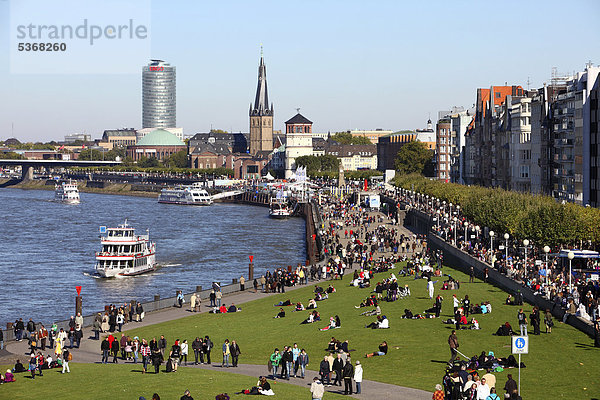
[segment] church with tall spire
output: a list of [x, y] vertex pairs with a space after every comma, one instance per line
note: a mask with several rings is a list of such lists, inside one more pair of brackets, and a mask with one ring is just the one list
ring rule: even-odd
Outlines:
[[258, 72], [258, 84], [254, 104], [250, 104], [249, 116], [250, 120], [249, 137], [249, 151], [251, 155], [256, 155], [260, 152], [271, 152], [273, 149], [273, 103], [269, 107], [266, 73], [266, 68], [262, 52], [262, 45], [261, 48], [261, 54]]

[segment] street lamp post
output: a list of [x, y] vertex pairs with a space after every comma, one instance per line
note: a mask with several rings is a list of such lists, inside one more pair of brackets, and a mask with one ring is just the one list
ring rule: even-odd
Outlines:
[[573, 251], [569, 251], [568, 253], [569, 265], [569, 296], [572, 292], [572, 281], [571, 283], [572, 275], [572, 261], [574, 257], [574, 253]]
[[479, 236], [478, 236], [481, 229], [479, 225], [476, 225], [475, 228], [476, 233], [476, 237], [477, 241], [479, 240]]
[[454, 244], [456, 247], [457, 243], [457, 217], [455, 217], [453, 218], [454, 224]]
[[490, 262], [492, 261], [493, 251], [493, 239], [495, 234], [494, 231], [490, 231], [489, 234], [491, 242], [491, 249], [490, 258]]
[[464, 223], [465, 231], [465, 246], [468, 241], [468, 236], [467, 238], [468, 232], [468, 224], [469, 226], [468, 222], [465, 221]]
[[524, 254], [525, 258], [524, 263], [524, 267], [525, 273], [526, 273], [528, 269], [527, 266], [527, 248], [529, 244], [529, 240], [528, 239], [524, 239], [523, 241], [524, 249]]
[[505, 244], [505, 259], [506, 267], [508, 267], [508, 240], [510, 237], [511, 236], [507, 233], [504, 234]]
[[457, 210], [456, 213], [458, 217], [460, 213], [460, 205], [458, 205], [456, 206]]
[[543, 250], [545, 254], [546, 261], [545, 265], [546, 273], [546, 283], [548, 286], [549, 282], [549, 278], [548, 261], [548, 254], [550, 250], [550, 247], [546, 245], [547, 246], [544, 246]]

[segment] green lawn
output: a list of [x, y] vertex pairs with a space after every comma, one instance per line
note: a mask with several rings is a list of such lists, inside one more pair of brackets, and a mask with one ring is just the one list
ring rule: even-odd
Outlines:
[[[241, 313], [221, 315], [205, 314], [192, 316], [166, 323], [128, 331], [128, 334], [150, 339], [164, 334], [170, 346], [175, 339], [187, 339], [189, 343], [197, 336], [209, 334], [214, 343], [213, 362], [220, 362], [219, 349], [225, 338], [237, 340], [242, 352], [239, 362], [257, 364], [257, 375], [266, 373], [266, 362], [274, 348], [297, 343], [306, 349], [311, 359], [309, 368], [317, 369], [331, 335], [341, 340], [349, 339], [353, 358], [362, 360], [364, 367], [364, 378], [398, 385], [430, 390], [441, 381], [446, 362], [450, 355], [446, 340], [452, 327], [441, 323], [441, 319], [405, 320], [399, 319], [406, 307], [415, 313], [422, 312], [433, 304], [427, 297], [425, 280], [399, 279], [401, 285], [408, 283], [412, 292], [412, 298], [391, 303], [382, 303], [382, 310], [390, 319], [390, 330], [365, 330], [364, 325], [372, 321], [374, 317], [362, 317], [358, 315], [361, 311], [353, 307], [369, 294], [369, 289], [359, 289], [347, 286], [347, 278], [343, 281], [334, 282], [337, 292], [318, 305], [323, 321], [315, 324], [299, 325], [308, 312], [291, 313], [291, 307], [287, 307], [287, 318], [273, 319], [278, 309], [272, 305], [281, 300], [289, 299], [306, 303], [312, 292], [312, 286], [243, 304]], [[584, 399], [600, 394], [600, 381], [596, 378], [600, 367], [600, 349], [592, 348], [593, 341], [582, 333], [557, 321], [551, 335], [530, 336], [530, 353], [521, 359], [528, 367], [522, 370], [522, 394], [527, 400], [545, 399], [550, 392], [553, 398]], [[507, 294], [490, 285], [478, 281], [472, 284], [464, 283], [456, 293], [461, 298], [467, 293], [473, 303], [489, 300], [493, 307], [492, 315], [478, 316], [482, 330], [463, 330], [458, 333], [461, 351], [469, 356], [492, 350], [498, 356], [507, 357], [510, 352], [510, 338], [492, 336], [497, 328], [507, 320], [515, 327], [518, 307], [502, 305]], [[441, 292], [444, 299], [442, 319], [450, 318], [452, 313], [452, 291], [438, 291], [441, 281], [436, 286], [436, 293]], [[387, 356], [363, 359], [364, 353], [374, 351], [382, 340], [387, 340], [391, 350]], [[329, 315], [340, 315], [342, 328], [321, 332], [316, 328], [326, 326]], [[463, 282], [468, 282], [467, 276], [446, 266], [443, 270]], [[503, 387], [507, 372], [512, 372], [516, 379], [517, 370], [506, 370], [497, 375], [499, 387]], [[525, 306], [527, 314], [532, 306]]]
[[[214, 399], [217, 394], [227, 392], [232, 399], [243, 397], [234, 393], [256, 385], [256, 378], [241, 375], [191, 368], [181, 368], [175, 373], [147, 374], [141, 375], [141, 364], [123, 364], [111, 365], [70, 363], [71, 373], [62, 375], [59, 368], [45, 372], [43, 377], [36, 376], [35, 380], [31, 380], [28, 374], [16, 374], [16, 382], [0, 386], [0, 398], [13, 400], [43, 398], [72, 400], [87, 399], [126, 399], [137, 400], [141, 395], [150, 400], [155, 391], [165, 400], [179, 399], [187, 388], [196, 400]], [[295, 399], [308, 398], [310, 394], [309, 385], [305, 388], [283, 383], [271, 385], [278, 399]], [[342, 399], [342, 395], [327, 393], [325, 399]]]

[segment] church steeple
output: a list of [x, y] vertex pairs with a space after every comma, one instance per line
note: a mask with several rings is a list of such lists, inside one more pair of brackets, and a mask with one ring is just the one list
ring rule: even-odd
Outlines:
[[262, 45], [261, 48], [261, 55], [259, 67], [258, 72], [258, 82], [256, 94], [254, 104], [251, 108], [250, 115], [255, 115], [259, 116], [268, 115], [273, 115], [273, 106], [271, 103], [271, 108], [269, 108], [268, 94], [267, 86], [266, 73], [266, 67], [264, 62], [264, 58], [262, 52]]
[[255, 155], [260, 152], [271, 152], [273, 149], [273, 107], [272, 102], [269, 109], [269, 103], [266, 76], [266, 68], [262, 52], [262, 45], [261, 47], [261, 54], [258, 72], [258, 84], [254, 104], [251, 103], [249, 113], [250, 120], [249, 147], [250, 154]]

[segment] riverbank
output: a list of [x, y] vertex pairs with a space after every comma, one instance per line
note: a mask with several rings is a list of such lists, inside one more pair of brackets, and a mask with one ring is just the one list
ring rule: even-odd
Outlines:
[[[106, 184], [106, 186], [102, 188], [94, 187], [88, 187], [87, 182], [80, 182], [78, 184], [79, 191], [85, 193], [90, 193], [116, 195], [131, 196], [139, 197], [156, 198], [158, 197], [158, 193], [133, 190], [132, 184], [118, 183], [112, 183]], [[8, 187], [10, 188], [28, 190], [39, 190], [54, 191], [54, 186], [50, 185], [46, 185], [46, 180], [34, 180], [32, 181], [24, 181]], [[2, 185], [9, 181], [8, 179], [0, 179], [0, 185]]]

